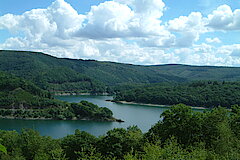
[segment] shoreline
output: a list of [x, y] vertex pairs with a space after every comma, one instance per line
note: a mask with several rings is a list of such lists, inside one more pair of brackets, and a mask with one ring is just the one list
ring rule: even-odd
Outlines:
[[[155, 107], [168, 108], [169, 108], [173, 105], [167, 105], [153, 104], [141, 103], [133, 102], [121, 101], [117, 101], [111, 100], [111, 102], [122, 104], [135, 105], [151, 106]], [[192, 109], [198, 109], [201, 110], [208, 109], [210, 108], [202, 107], [193, 107], [191, 106]]]
[[106, 96], [110, 96], [110, 94], [106, 93], [94, 93], [96, 94], [90, 93], [83, 93], [69, 92], [51, 92], [53, 96], [75, 96], [82, 95], [86, 95], [90, 96], [91, 95]]
[[85, 121], [90, 121], [105, 122], [119, 122], [117, 123], [125, 122], [125, 121], [113, 117], [108, 119], [100, 119], [84, 118], [80, 119], [76, 118], [68, 119], [60, 119], [48, 118], [42, 117], [34, 118], [28, 117], [24, 118], [22, 117], [6, 116], [0, 116], [0, 119], [5, 119], [20, 120], [52, 120], [67, 121], [78, 121], [76, 120]]

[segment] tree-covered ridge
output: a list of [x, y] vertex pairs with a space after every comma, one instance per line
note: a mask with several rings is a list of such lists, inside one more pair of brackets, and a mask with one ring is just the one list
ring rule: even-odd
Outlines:
[[232, 107], [231, 111], [224, 108], [216, 108], [210, 111], [204, 112], [195, 112], [187, 105], [179, 104], [162, 113], [160, 121], [156, 124], [146, 133], [142, 133], [138, 126], [133, 126], [126, 129], [120, 128], [116, 128], [109, 131], [104, 136], [96, 137], [84, 131], [75, 130], [75, 134], [64, 137], [60, 139], [54, 139], [45, 136], [41, 136], [36, 132], [32, 130], [24, 130], [20, 133], [13, 131], [0, 131], [1, 144], [7, 149], [7, 154], [0, 151], [0, 156], [2, 160], [50, 160], [58, 159], [63, 160], [81, 160], [85, 159], [94, 160], [100, 160], [104, 159], [109, 160], [115, 159], [136, 160], [157, 160], [161, 159], [172, 160], [178, 159], [191, 160], [218, 160], [222, 159], [229, 160], [240, 158], [240, 148], [239, 144], [240, 136], [239, 131], [240, 107], [236, 105]]
[[69, 66], [68, 60], [64, 60], [55, 58], [41, 53], [32, 52], [10, 51], [0, 51], [0, 70], [10, 73], [22, 78], [29, 80], [33, 82], [42, 89], [46, 89], [50, 91], [55, 91], [74, 92], [72, 91], [81, 92], [86, 92], [101, 93], [105, 92], [105, 86], [100, 82], [88, 77], [84, 73], [83, 75], [79, 69], [79, 72], [73, 70], [74, 66]]
[[0, 72], [0, 116], [4, 118], [23, 118], [27, 119], [31, 118], [36, 119], [76, 119], [99, 120], [103, 120], [112, 121], [116, 120], [112, 117], [113, 113], [109, 109], [104, 107], [102, 108], [95, 105], [86, 101], [82, 101], [78, 103], [69, 103], [54, 99], [49, 92], [41, 89], [32, 83], [12, 75]]
[[114, 100], [117, 101], [124, 101], [142, 103], [154, 104], [167, 105], [172, 105], [181, 103], [193, 106], [204, 107], [215, 107], [219, 106], [226, 107], [236, 104], [240, 105], [240, 82], [228, 82], [206, 81], [198, 81], [185, 84], [157, 84], [144, 86], [133, 89], [127, 90], [120, 90], [117, 94]]
[[205, 80], [228, 81], [235, 81], [240, 80], [240, 67], [224, 67], [202, 66], [174, 65], [155, 65], [149, 66], [137, 65], [109, 62], [104, 62], [92, 60], [70, 59], [53, 57], [42, 53], [18, 51], [12, 51], [0, 50], [0, 70], [12, 73], [23, 78], [30, 80], [42, 88], [54, 91], [70, 91], [100, 93], [108, 91], [106, 87], [120, 85], [126, 83], [144, 83], [146, 84], [164, 82], [184, 82], [196, 80]]
[[101, 62], [92, 60], [88, 60], [66, 59], [53, 57], [42, 53], [33, 52], [15, 51], [8, 51], [2, 50], [0, 53], [0, 70], [12, 73], [23, 78], [30, 80], [42, 88], [47, 89], [53, 91], [68, 91], [100, 93], [110, 91], [105, 87], [125, 83], [153, 83], [167, 81], [184, 81], [185, 79], [174, 75], [170, 75], [159, 73], [153, 70], [148, 67], [110, 62]]

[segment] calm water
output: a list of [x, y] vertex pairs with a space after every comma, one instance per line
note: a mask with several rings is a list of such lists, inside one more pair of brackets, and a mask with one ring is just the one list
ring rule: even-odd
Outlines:
[[86, 131], [96, 136], [103, 135], [109, 130], [116, 128], [126, 128], [133, 125], [136, 125], [144, 132], [148, 131], [151, 127], [153, 125], [160, 120], [160, 114], [168, 108], [153, 107], [138, 105], [132, 105], [118, 104], [111, 102], [104, 101], [107, 99], [113, 99], [109, 96], [58, 96], [57, 99], [59, 99], [70, 102], [79, 102], [82, 100], [86, 100], [93, 103], [98, 105], [101, 107], [107, 107], [113, 111], [114, 117], [119, 118], [125, 121], [124, 123], [112, 122], [107, 122], [85, 121], [71, 121], [49, 120], [12, 120], [0, 119], [0, 129], [7, 130], [12, 130], [21, 131], [22, 128], [31, 128], [39, 131], [41, 135], [45, 135], [50, 136], [57, 138], [63, 137], [69, 134], [73, 134], [76, 129], [79, 129], [83, 131]]

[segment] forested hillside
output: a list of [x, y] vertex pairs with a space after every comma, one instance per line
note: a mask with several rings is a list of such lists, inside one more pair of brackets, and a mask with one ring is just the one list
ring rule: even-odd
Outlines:
[[7, 72], [31, 81], [43, 89], [47, 89], [51, 91], [71, 91], [90, 92], [94, 92], [99, 93], [105, 92], [105, 85], [99, 82], [92, 79], [81, 73], [81, 71], [77, 72], [74, 70], [72, 68], [67, 62], [66, 64], [64, 59], [59, 59], [46, 55], [40, 53], [30, 52], [6, 51], [0, 51], [0, 70]]
[[51, 84], [60, 84], [70, 82], [74, 83], [84, 81], [91, 81], [96, 80], [105, 84], [106, 85], [115, 85], [128, 82], [135, 83], [151, 83], [167, 81], [183, 81], [186, 79], [180, 77], [167, 74], [163, 74], [159, 72], [152, 70], [148, 67], [135, 65], [125, 64], [110, 62], [102, 62], [93, 60], [89, 60], [63, 59], [54, 57], [41, 53], [31, 52], [9, 51], [0, 51], [0, 69], [6, 71], [28, 78], [36, 82], [39, 78]]
[[235, 81], [240, 80], [240, 68], [235, 67], [216, 67], [198, 66], [176, 65], [166, 65], [146, 66], [126, 64], [110, 62], [105, 62], [90, 60], [63, 59], [50, 56], [42, 53], [17, 51], [8, 51], [2, 50], [0, 53], [0, 70], [8, 72], [32, 81], [42, 88], [54, 91], [71, 91], [82, 92], [101, 93], [109, 91], [106, 86], [113, 86], [125, 84], [141, 83], [150, 84], [148, 83], [171, 82], [183, 82], [195, 80], [200, 80]]
[[220, 106], [225, 107], [229, 107], [236, 104], [240, 105], [240, 82], [233, 82], [201, 81], [197, 81], [195, 82], [191, 82], [183, 84], [158, 84], [144, 85], [130, 89], [120, 90], [118, 91], [114, 100], [117, 101], [123, 101], [132, 102], [153, 104], [168, 105], [172, 105], [181, 103], [193, 106], [212, 107], [216, 107]]
[[77, 103], [69, 103], [58, 100], [52, 98], [50, 92], [41, 89], [32, 83], [30, 82], [6, 73], [0, 72], [0, 114], [1, 118], [8, 118], [31, 119], [84, 119], [99, 120], [114, 121], [116, 120], [112, 117], [113, 113], [109, 109], [104, 107], [102, 108], [95, 105], [86, 101], [84, 101]]
[[12, 75], [1, 72], [0, 73], [0, 106], [3, 108], [21, 108], [19, 107], [26, 108], [43, 108], [48, 106], [53, 106], [57, 107], [59, 105], [57, 100], [53, 100], [50, 93], [41, 89], [32, 83]]

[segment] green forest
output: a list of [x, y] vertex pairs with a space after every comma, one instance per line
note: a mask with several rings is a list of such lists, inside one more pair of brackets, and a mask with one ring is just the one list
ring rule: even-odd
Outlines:
[[109, 131], [104, 135], [96, 137], [84, 131], [76, 130], [74, 134], [56, 140], [46, 136], [40, 136], [39, 133], [33, 130], [24, 129], [20, 134], [15, 131], [0, 131], [0, 137], [1, 141], [0, 154], [2, 160], [82, 160], [86, 159], [93, 160], [110, 159], [141, 160], [178, 159], [219, 160], [237, 160], [240, 156], [240, 147], [239, 143], [240, 137], [239, 131], [240, 113], [240, 107], [236, 105], [232, 106], [230, 111], [221, 107], [212, 109], [211, 111], [201, 112], [196, 112], [192, 111], [191, 107], [181, 104], [173, 106], [161, 114], [160, 121], [153, 126], [148, 132], [143, 134], [137, 126], [132, 126], [126, 129], [120, 128], [116, 128]]
[[0, 72], [0, 116], [3, 118], [33, 119], [57, 119], [61, 120], [70, 119], [84, 119], [93, 120], [116, 121], [112, 116], [113, 115], [112, 111], [105, 107], [99, 107], [93, 104], [86, 101], [82, 101], [78, 103], [69, 103], [54, 99], [49, 92], [41, 89], [32, 83], [12, 75]]
[[[15, 131], [0, 131], [0, 159], [7, 160], [97, 160], [103, 159], [110, 160], [118, 159], [133, 160], [185, 159], [234, 160], [240, 158], [240, 106], [240, 68], [235, 67], [217, 67], [174, 65], [165, 65], [145, 66], [90, 60], [56, 58], [45, 54], [36, 52], [14, 51], [0, 50], [0, 118], [35, 119], [78, 120], [119, 121], [113, 117], [112, 111], [105, 107], [100, 107], [84, 100], [78, 103], [70, 103], [54, 99], [53, 93], [63, 94], [67, 93], [74, 94], [88, 93], [94, 95], [107, 93], [115, 96], [113, 101], [121, 101], [167, 105], [172, 106], [160, 115], [159, 122], [152, 126], [148, 132], [144, 133], [136, 126], [130, 126], [126, 129], [122, 128], [115, 128], [109, 131], [104, 135], [97, 137], [83, 131], [76, 130], [74, 134], [57, 139], [46, 136], [42, 136], [36, 131], [29, 129], [24, 129], [19, 133]], [[191, 106], [212, 108], [203, 112], [193, 112]]]
[[228, 82], [222, 81], [224, 82], [210, 81], [195, 81], [195, 82], [175, 84], [169, 84], [165, 83], [163, 84], [143, 85], [139, 87], [135, 87], [125, 90], [119, 89], [115, 97], [114, 101], [123, 101], [132, 102], [153, 104], [168, 105], [172, 105], [181, 103], [192, 106], [202, 107], [206, 107], [210, 108], [219, 106], [226, 107], [236, 104], [240, 105], [240, 82]]
[[93, 94], [110, 93], [110, 94], [114, 93], [113, 87], [125, 84], [150, 84], [166, 82], [173, 83], [179, 83], [200, 80], [223, 81], [236, 81], [240, 80], [240, 67], [224, 67], [202, 66], [176, 65], [136, 65], [120, 63], [101, 61], [76, 59], [58, 58], [39, 52], [22, 51], [4, 50], [0, 50], [0, 70], [31, 81], [39, 87], [55, 93], [89, 93]]

